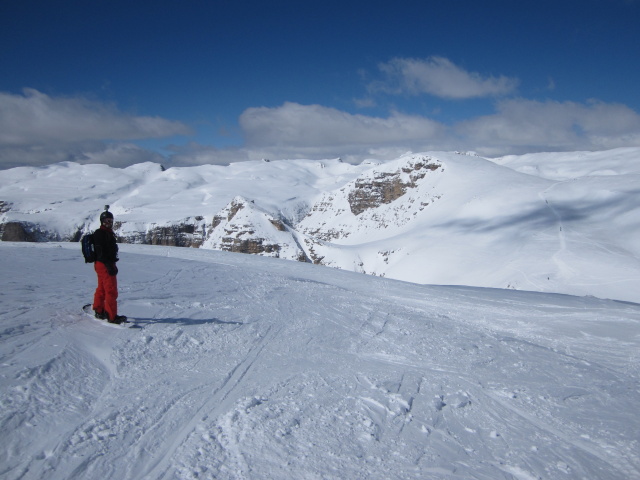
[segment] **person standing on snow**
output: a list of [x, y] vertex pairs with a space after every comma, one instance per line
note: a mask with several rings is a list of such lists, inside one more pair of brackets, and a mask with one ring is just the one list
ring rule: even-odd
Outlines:
[[120, 324], [127, 321], [127, 317], [117, 314], [117, 300], [118, 296], [117, 277], [118, 270], [116, 264], [118, 260], [118, 248], [113, 228], [114, 215], [107, 208], [100, 216], [101, 227], [96, 230], [93, 235], [96, 260], [94, 266], [98, 279], [98, 285], [94, 295], [93, 308], [96, 318], [106, 320], [110, 323]]

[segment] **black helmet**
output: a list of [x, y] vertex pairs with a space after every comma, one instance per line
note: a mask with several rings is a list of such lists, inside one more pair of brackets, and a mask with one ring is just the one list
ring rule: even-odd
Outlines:
[[106, 219], [114, 219], [114, 217], [112, 213], [108, 211], [109, 205], [106, 205], [105, 207], [105, 211], [101, 213], [100, 218], [100, 222], [101, 224], [105, 222], [103, 221]]

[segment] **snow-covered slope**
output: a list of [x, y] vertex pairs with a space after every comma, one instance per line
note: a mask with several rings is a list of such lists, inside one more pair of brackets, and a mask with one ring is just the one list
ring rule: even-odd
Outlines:
[[313, 201], [314, 196], [328, 188], [343, 184], [368, 167], [347, 165], [335, 159], [322, 162], [304, 161], [255, 162], [235, 163], [228, 166], [203, 166], [163, 170], [160, 165], [151, 163], [139, 164], [123, 169], [111, 168], [104, 165], [82, 165], [66, 162], [39, 168], [23, 167], [2, 171], [0, 178], [0, 201], [4, 202], [2, 223], [9, 221], [30, 222], [45, 231], [54, 232], [63, 238], [72, 237], [79, 227], [93, 228], [105, 203], [109, 204], [119, 222], [139, 226], [166, 225], [179, 222], [187, 217], [203, 216], [209, 220], [237, 196], [252, 199], [265, 208], [295, 218], [299, 210], [308, 208], [307, 203]]
[[0, 243], [0, 426], [0, 476], [4, 479], [345, 479], [593, 479], [626, 480], [640, 478], [640, 305], [594, 298], [463, 287], [422, 286], [302, 263], [201, 249], [122, 244], [119, 280], [121, 313], [136, 317], [141, 330], [112, 327], [83, 315], [79, 307], [91, 299], [96, 275], [80, 258], [77, 243]]
[[496, 163], [507, 166], [521, 172], [554, 180], [569, 180], [587, 176], [640, 175], [640, 156], [638, 148], [620, 148], [612, 150], [590, 152], [586, 151], [559, 153], [536, 153], [516, 156], [512, 155], [493, 159]]
[[[506, 288], [594, 295], [640, 301], [636, 285], [640, 284], [640, 205], [637, 194], [640, 188], [640, 175], [589, 176], [566, 182], [557, 182], [516, 172], [479, 157], [446, 153], [409, 155], [370, 170], [345, 186], [326, 194], [299, 226], [306, 233], [325, 242], [311, 242], [311, 254], [321, 258], [324, 264], [420, 283], [479, 285]], [[378, 200], [397, 185], [404, 186], [405, 192], [388, 202]], [[373, 200], [367, 208], [352, 208], [363, 197]]]
[[162, 169], [159, 165], [148, 163], [122, 169], [66, 163], [40, 168], [21, 168], [3, 171], [0, 180], [0, 228], [3, 240], [78, 240], [82, 233], [95, 228], [103, 204], [109, 204], [116, 217], [116, 230], [123, 242], [187, 246], [253, 253], [293, 260], [310, 261], [333, 267], [419, 283], [468, 285], [588, 295], [640, 302], [640, 201], [640, 148], [609, 151], [536, 154], [490, 160], [470, 154], [443, 152], [408, 154], [388, 162], [351, 165], [336, 161], [258, 161], [219, 166]]

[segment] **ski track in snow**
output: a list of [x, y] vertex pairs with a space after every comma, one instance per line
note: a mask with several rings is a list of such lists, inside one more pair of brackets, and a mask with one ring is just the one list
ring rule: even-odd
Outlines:
[[[557, 208], [555, 208], [548, 198], [546, 194], [558, 184], [555, 184], [550, 187], [540, 194], [540, 197], [545, 203], [553, 215], [557, 220], [557, 231], [559, 246], [558, 251], [551, 257], [557, 266], [560, 275], [568, 276], [572, 273], [570, 268], [562, 258], [567, 250], [566, 236], [565, 234], [563, 220], [561, 215]], [[565, 182], [559, 182], [560, 184]]]
[[429, 478], [434, 479], [640, 478], [640, 357], [640, 308], [637, 304], [576, 297], [460, 287], [426, 287], [291, 262], [224, 253], [169, 249], [164, 257], [158, 247], [123, 246], [119, 280], [121, 313], [135, 317], [143, 329], [115, 329], [90, 319], [79, 310], [95, 288], [94, 270], [81, 262], [76, 244], [0, 245], [2, 272], [16, 272], [0, 278], [0, 357], [2, 366], [0, 479], [122, 478], [169, 479]]

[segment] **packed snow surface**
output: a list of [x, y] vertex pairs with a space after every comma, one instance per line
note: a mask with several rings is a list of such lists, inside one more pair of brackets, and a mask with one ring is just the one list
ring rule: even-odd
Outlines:
[[640, 470], [640, 304], [546, 293], [464, 287], [424, 286], [290, 261], [198, 249], [121, 245], [119, 312], [134, 318], [138, 328], [113, 327], [88, 317], [80, 308], [92, 298], [96, 278], [91, 266], [83, 264], [78, 243], [17, 244], [0, 242], [0, 385], [0, 478], [5, 479], [337, 479], [639, 479]]

